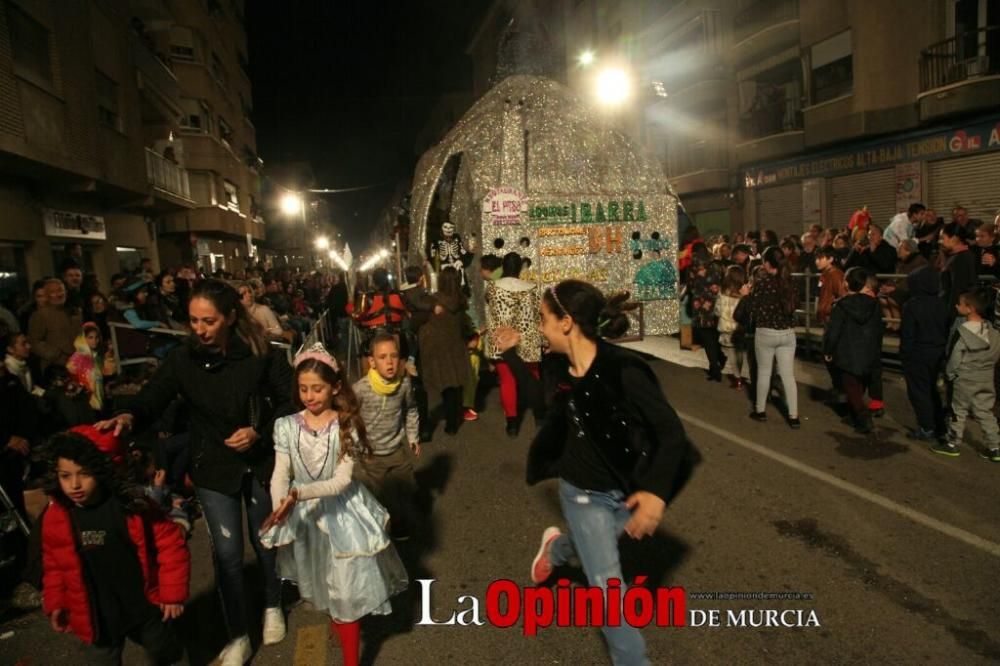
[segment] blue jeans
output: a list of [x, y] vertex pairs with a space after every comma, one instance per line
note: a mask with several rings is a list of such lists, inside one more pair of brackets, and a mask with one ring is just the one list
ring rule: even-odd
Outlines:
[[758, 368], [755, 411], [764, 412], [771, 385], [771, 378], [775, 361], [777, 361], [777, 370], [782, 382], [789, 417], [798, 418], [797, 391], [794, 374], [794, 364], [796, 344], [795, 329], [781, 329], [757, 328], [754, 338], [756, 360]]
[[260, 526], [273, 509], [267, 489], [250, 473], [244, 475], [241, 493], [230, 495], [199, 487], [197, 493], [208, 526], [218, 589], [220, 593], [224, 615], [230, 640], [247, 634], [246, 611], [247, 605], [243, 579], [244, 557], [244, 539], [242, 523], [242, 505], [246, 504], [247, 524], [251, 544], [256, 554], [261, 571], [266, 608], [272, 608], [280, 606], [281, 588], [276, 572], [276, 550], [262, 547], [258, 533]]
[[[550, 549], [550, 560], [553, 565], [563, 565], [574, 555], [578, 556], [590, 585], [607, 589], [607, 581], [612, 578], [619, 579], [625, 589], [617, 542], [632, 514], [625, 506], [623, 492], [615, 490], [609, 492], [582, 490], [561, 479], [559, 483], [560, 501], [569, 532], [555, 539]], [[622, 621], [621, 627], [602, 627], [615, 666], [648, 665], [644, 641], [638, 629]]]

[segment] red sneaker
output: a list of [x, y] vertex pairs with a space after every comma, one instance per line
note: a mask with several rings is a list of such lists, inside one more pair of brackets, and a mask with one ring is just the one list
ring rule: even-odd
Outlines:
[[478, 414], [475, 410], [467, 407], [464, 411], [464, 415], [463, 417], [465, 421], [473, 421], [478, 420]]
[[532, 563], [531, 572], [531, 581], [536, 584], [541, 584], [551, 576], [553, 569], [550, 559], [550, 551], [552, 542], [562, 534], [559, 528], [553, 526], [546, 529], [543, 533], [540, 547]]

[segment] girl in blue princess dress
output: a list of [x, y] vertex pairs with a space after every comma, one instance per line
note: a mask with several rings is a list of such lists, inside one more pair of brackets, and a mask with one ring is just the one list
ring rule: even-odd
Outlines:
[[300, 594], [318, 610], [331, 614], [331, 629], [340, 639], [345, 666], [357, 665], [360, 645], [360, 618], [370, 614], [390, 614], [390, 598], [407, 587], [407, 574], [385, 530], [390, 516], [365, 487], [352, 479], [354, 463], [359, 457], [371, 453], [359, 413], [359, 403], [349, 384], [344, 382], [336, 362], [319, 343], [295, 358], [296, 397], [303, 411], [277, 420], [274, 427], [275, 465], [270, 488], [273, 505], [278, 507], [261, 527], [261, 541], [268, 547], [280, 547], [277, 560], [279, 576], [297, 582]]

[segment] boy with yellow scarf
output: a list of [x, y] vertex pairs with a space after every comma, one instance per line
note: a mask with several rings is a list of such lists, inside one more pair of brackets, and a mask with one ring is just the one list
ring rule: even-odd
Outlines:
[[377, 333], [370, 343], [369, 373], [352, 387], [360, 403], [360, 412], [373, 452], [372, 457], [356, 462], [355, 476], [371, 490], [390, 513], [393, 539], [406, 540], [411, 520], [413, 498], [416, 488], [412, 458], [420, 454], [419, 421], [417, 405], [410, 379], [400, 372], [399, 345], [394, 335], [387, 333]]

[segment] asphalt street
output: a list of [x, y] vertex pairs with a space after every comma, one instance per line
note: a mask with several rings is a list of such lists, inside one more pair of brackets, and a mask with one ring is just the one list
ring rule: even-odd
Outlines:
[[[652, 539], [621, 544], [626, 580], [645, 574], [652, 584], [686, 589], [688, 626], [644, 628], [650, 658], [654, 664], [859, 663], [985, 664], [1000, 661], [999, 600], [993, 575], [1000, 559], [1000, 466], [980, 458], [970, 444], [957, 459], [940, 457], [903, 436], [913, 424], [909, 406], [892, 401], [874, 436], [855, 435], [808, 387], [800, 387], [802, 430], [791, 431], [771, 406], [768, 424], [750, 421], [748, 399], [725, 385], [706, 382], [703, 371], [651, 361], [667, 394], [704, 458], [686, 491], [668, 508], [660, 532]], [[413, 580], [434, 579], [428, 610], [422, 607], [419, 585], [397, 599], [394, 616], [365, 621], [363, 664], [609, 664], [601, 633], [595, 628], [547, 628], [527, 637], [520, 627], [416, 625], [425, 610], [439, 623], [472, 604], [459, 596], [478, 597], [484, 622], [487, 585], [501, 578], [529, 586], [528, 569], [545, 526], [563, 525], [554, 481], [530, 488], [524, 484], [525, 455], [535, 426], [529, 416], [517, 440], [505, 437], [497, 393], [489, 394], [479, 421], [465, 424], [455, 438], [437, 431], [419, 459], [419, 480], [430, 517], [420, 533], [398, 546]], [[206, 664], [225, 643], [204, 523], [198, 523], [191, 545], [193, 556], [192, 600], [178, 627], [194, 664]], [[0, 664], [82, 664], [74, 638], [53, 633], [40, 611], [7, 621], [0, 628]], [[258, 649], [253, 664], [340, 664], [339, 647], [327, 638], [325, 618], [302, 602], [289, 608], [289, 634], [282, 644]], [[796, 610], [819, 626], [751, 626], [770, 611]], [[705, 598], [730, 593], [802, 593], [798, 600]], [[144, 664], [144, 656], [133, 645], [126, 650], [126, 664]], [[719, 626], [689, 626], [712, 616], [718, 610]], [[256, 581], [252, 555], [248, 548], [247, 580]], [[557, 572], [582, 583], [579, 571], [569, 568]], [[979, 429], [971, 425], [966, 439], [974, 441]], [[259, 595], [250, 614], [261, 612]], [[794, 621], [798, 613], [779, 615]]]

